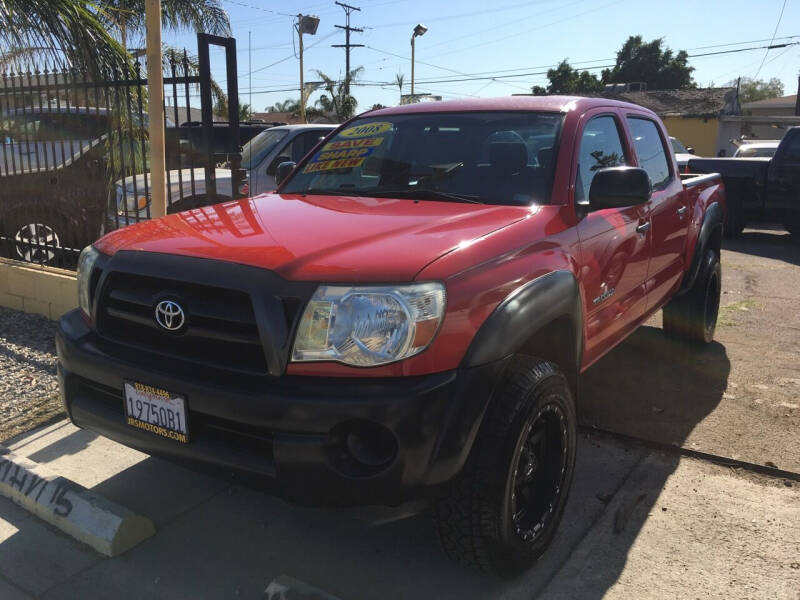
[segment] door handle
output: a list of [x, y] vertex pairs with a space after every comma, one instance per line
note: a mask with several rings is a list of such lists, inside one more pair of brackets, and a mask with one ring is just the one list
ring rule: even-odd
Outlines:
[[651, 227], [651, 223], [650, 221], [646, 221], [646, 222], [639, 224], [636, 229], [637, 233], [643, 234], [647, 232]]
[[677, 209], [677, 214], [682, 218], [688, 209], [688, 207], [686, 206], [682, 206]]

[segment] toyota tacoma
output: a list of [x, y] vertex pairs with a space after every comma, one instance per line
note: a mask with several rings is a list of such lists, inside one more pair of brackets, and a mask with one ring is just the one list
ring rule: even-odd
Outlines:
[[442, 546], [452, 558], [492, 573], [509, 576], [528, 568], [546, 549], [563, 514], [575, 466], [578, 376], [662, 308], [666, 333], [703, 345], [713, 338], [720, 296], [720, 247], [725, 210], [723, 185], [718, 175], [680, 175], [665, 128], [655, 114], [639, 106], [602, 99], [551, 96], [505, 98], [420, 104], [370, 111], [339, 127], [299, 162], [279, 165], [277, 192], [171, 215], [112, 232], [82, 252], [78, 274], [79, 308], [61, 317], [57, 338], [60, 384], [67, 412], [75, 424], [151, 454], [253, 474], [281, 496], [306, 504], [395, 504], [420, 496], [429, 498]]

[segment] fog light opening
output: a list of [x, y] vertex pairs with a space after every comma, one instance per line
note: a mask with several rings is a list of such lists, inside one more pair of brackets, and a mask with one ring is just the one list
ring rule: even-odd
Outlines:
[[337, 426], [331, 433], [333, 438], [340, 449], [339, 460], [335, 461], [338, 468], [351, 475], [360, 476], [367, 476], [375, 474], [384, 469], [394, 461], [397, 455], [398, 447], [397, 442], [391, 431], [381, 425], [366, 421], [350, 421]]

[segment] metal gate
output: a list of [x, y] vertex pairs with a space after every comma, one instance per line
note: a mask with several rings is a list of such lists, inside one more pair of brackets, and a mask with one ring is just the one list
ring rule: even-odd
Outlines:
[[[93, 79], [86, 73], [50, 64], [31, 64], [0, 74], [0, 256], [73, 270], [80, 250], [108, 231], [150, 218], [150, 180], [148, 158], [147, 80], [143, 75], [143, 67], [137, 58], [128, 72], [114, 72], [103, 80]], [[242, 191], [241, 150], [235, 44], [235, 39], [198, 34], [198, 60], [185, 52], [165, 55], [164, 98], [167, 171], [167, 206], [170, 213], [240, 197]], [[227, 122], [214, 122], [214, 97], [209, 58], [209, 44], [226, 48]]]

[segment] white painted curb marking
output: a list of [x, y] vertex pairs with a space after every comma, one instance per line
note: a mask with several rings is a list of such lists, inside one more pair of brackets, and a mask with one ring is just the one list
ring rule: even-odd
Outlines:
[[152, 521], [98, 495], [72, 481], [57, 475], [44, 466], [11, 452], [5, 447], [0, 445], [0, 494], [76, 539], [90, 546], [100, 553], [110, 557], [117, 556], [155, 534], [155, 527]]

